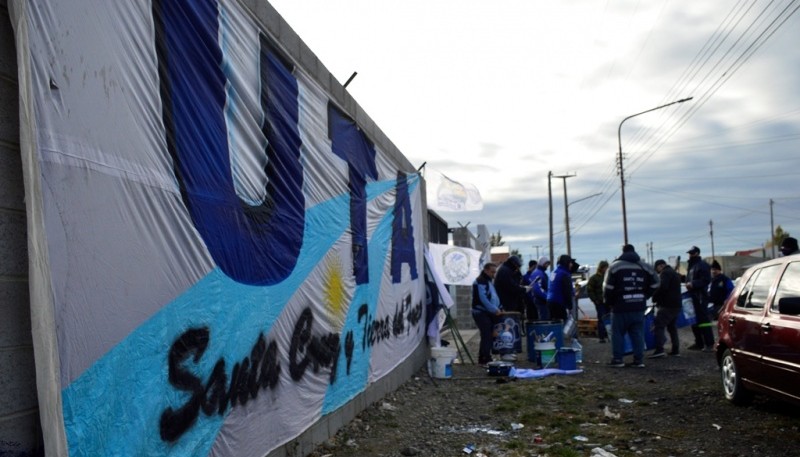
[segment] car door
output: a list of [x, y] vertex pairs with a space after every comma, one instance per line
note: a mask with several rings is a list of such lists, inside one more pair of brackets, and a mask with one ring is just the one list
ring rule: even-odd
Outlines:
[[793, 310], [786, 306], [782, 310], [778, 307], [781, 299], [800, 301], [800, 258], [799, 261], [789, 262], [781, 277], [770, 305], [761, 325], [762, 337], [761, 346], [764, 375], [770, 383], [768, 387], [777, 389], [786, 394], [800, 399], [800, 317], [795, 313], [799, 311], [795, 305]]
[[761, 368], [761, 353], [762, 331], [761, 326], [764, 319], [765, 307], [776, 278], [782, 267], [779, 263], [756, 269], [750, 276], [740, 292], [736, 303], [728, 317], [732, 353], [736, 361], [737, 368], [742, 378], [759, 384], [763, 383], [764, 377]]

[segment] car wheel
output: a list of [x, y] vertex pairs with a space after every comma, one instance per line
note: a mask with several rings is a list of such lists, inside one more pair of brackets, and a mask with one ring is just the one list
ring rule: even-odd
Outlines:
[[737, 405], [745, 405], [750, 403], [753, 398], [753, 393], [745, 388], [743, 385], [730, 349], [726, 349], [722, 357], [721, 368], [721, 378], [724, 395], [727, 400]]

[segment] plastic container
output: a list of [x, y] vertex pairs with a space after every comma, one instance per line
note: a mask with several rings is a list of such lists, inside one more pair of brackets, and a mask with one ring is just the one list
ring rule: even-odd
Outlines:
[[576, 353], [577, 351], [571, 348], [561, 348], [558, 352], [558, 363], [559, 369], [566, 370], [576, 370], [577, 368]]
[[575, 356], [576, 362], [577, 364], [581, 364], [583, 362], [582, 357], [582, 346], [578, 340], [577, 339], [573, 339], [571, 344], [571, 348], [575, 351]]
[[452, 377], [452, 363], [456, 358], [458, 353], [456, 349], [447, 347], [435, 347], [431, 349], [431, 357], [428, 364], [430, 375], [434, 378], [446, 379]]
[[526, 333], [527, 343], [528, 361], [542, 364], [539, 358], [539, 354], [536, 349], [536, 342], [555, 342], [554, 350], [563, 346], [563, 326], [562, 321], [558, 320], [553, 321], [547, 320], [545, 321], [532, 321], [526, 323]]
[[544, 341], [540, 342], [535, 342], [535, 350], [538, 356], [537, 359], [539, 366], [546, 366], [552, 363], [555, 359], [558, 348], [557, 347], [557, 343], [554, 341]]

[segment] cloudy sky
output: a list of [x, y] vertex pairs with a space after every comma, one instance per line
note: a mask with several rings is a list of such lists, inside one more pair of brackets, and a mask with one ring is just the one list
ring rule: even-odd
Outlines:
[[504, 242], [527, 258], [548, 252], [548, 173], [572, 178], [552, 178], [555, 256], [566, 252], [563, 185], [567, 182], [572, 254], [582, 264], [617, 257], [624, 239], [618, 158], [618, 128], [624, 118], [689, 96], [693, 100], [634, 117], [623, 124], [621, 135], [629, 240], [645, 258], [651, 243], [653, 259], [681, 255], [694, 244], [709, 254], [724, 255], [765, 245], [773, 225], [800, 236], [800, 187], [797, 179], [800, 157], [800, 0], [763, 1], [621, 0], [520, 1], [432, 0], [271, 0], [272, 4], [342, 84], [357, 70], [358, 74], [347, 89], [412, 163], [479, 187], [485, 205], [482, 211], [440, 213], [451, 226], [486, 224], [492, 233], [500, 231]]

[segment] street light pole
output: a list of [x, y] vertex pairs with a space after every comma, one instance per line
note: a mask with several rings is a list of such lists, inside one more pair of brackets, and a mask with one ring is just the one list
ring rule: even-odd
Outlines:
[[621, 132], [622, 124], [627, 120], [640, 115], [647, 113], [679, 103], [682, 103], [693, 99], [693, 97], [690, 97], [679, 100], [663, 105], [644, 111], [626, 117], [620, 122], [618, 130], [618, 140], [619, 150], [618, 161], [621, 186], [622, 213], [623, 219], [624, 240], [624, 244], [628, 244], [627, 218], [626, 211], [625, 186], [622, 148], [621, 143]]

